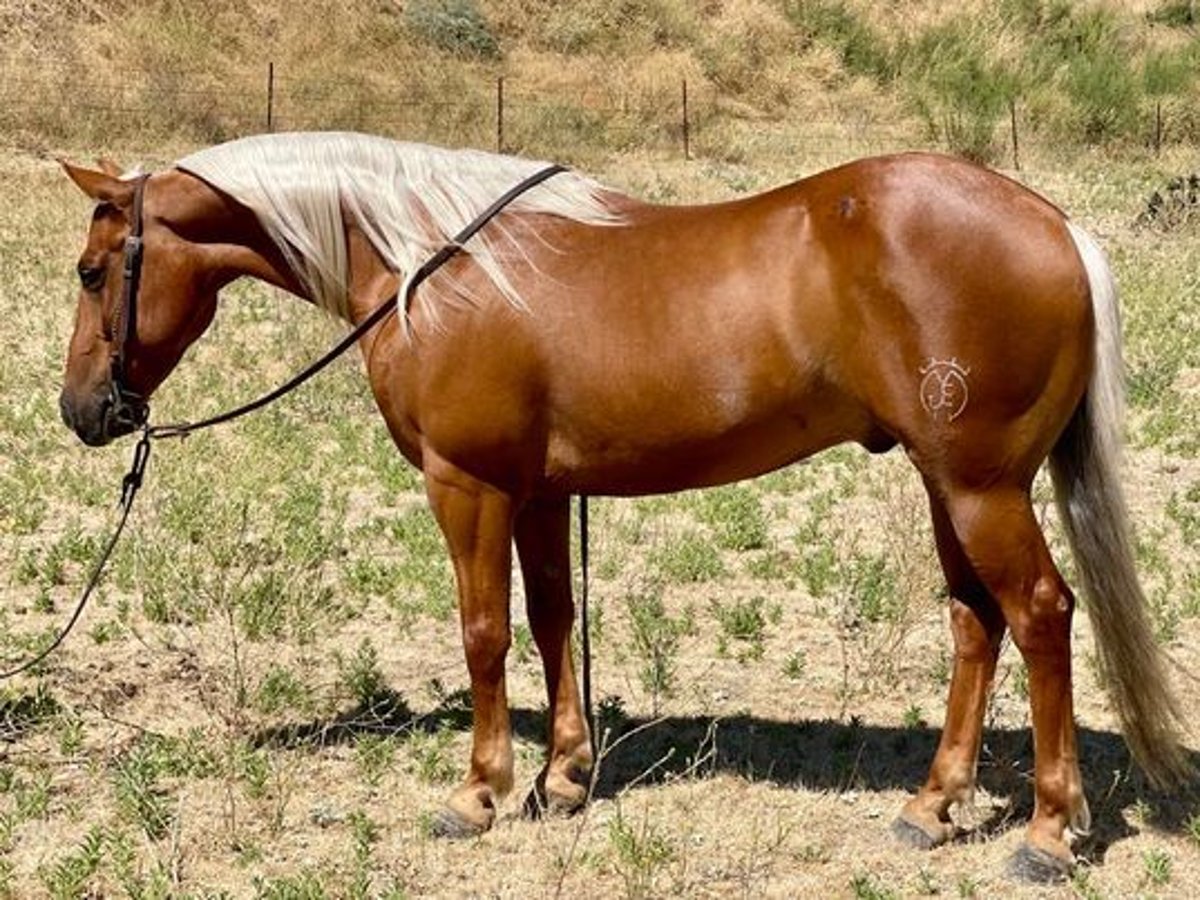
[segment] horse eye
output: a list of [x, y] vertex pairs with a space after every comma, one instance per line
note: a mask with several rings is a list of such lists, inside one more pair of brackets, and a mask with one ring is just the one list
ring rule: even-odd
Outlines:
[[76, 268], [82, 285], [87, 290], [92, 291], [96, 291], [103, 285], [105, 278], [105, 269], [101, 267], [93, 267], [81, 265]]

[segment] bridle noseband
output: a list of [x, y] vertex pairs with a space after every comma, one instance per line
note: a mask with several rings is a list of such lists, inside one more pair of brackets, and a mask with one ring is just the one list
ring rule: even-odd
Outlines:
[[128, 376], [128, 348], [136, 337], [137, 305], [143, 258], [143, 194], [148, 175], [141, 175], [135, 180], [129, 232], [124, 245], [123, 279], [120, 299], [114, 311], [111, 327], [113, 344], [110, 363], [109, 415], [113, 421], [132, 430], [142, 426], [148, 419], [149, 407], [142, 395], [130, 387]]

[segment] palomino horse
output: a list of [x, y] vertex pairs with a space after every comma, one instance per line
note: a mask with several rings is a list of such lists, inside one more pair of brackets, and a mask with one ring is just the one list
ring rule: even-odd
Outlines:
[[[1134, 569], [1118, 472], [1123, 404], [1119, 319], [1112, 276], [1099, 247], [1052, 205], [1010, 180], [957, 159], [915, 154], [859, 161], [755, 197], [709, 206], [662, 207], [641, 203], [572, 173], [560, 173], [518, 199], [417, 292], [415, 304], [367, 333], [360, 344], [371, 387], [400, 452], [423, 471], [428, 497], [453, 558], [473, 703], [473, 744], [468, 771], [439, 816], [442, 832], [469, 835], [489, 828], [514, 776], [505, 680], [512, 545], [525, 573], [529, 621], [544, 664], [549, 700], [549, 750], [539, 784], [551, 809], [570, 811], [584, 803], [593, 756], [572, 666], [568, 504], [570, 494], [635, 495], [713, 485], [756, 476], [846, 440], [878, 453], [900, 445], [923, 477], [950, 597], [955, 656], [943, 734], [926, 783], [899, 813], [896, 834], [927, 848], [953, 837], [950, 807], [972, 798], [985, 704], [1002, 636], [1009, 629], [1028, 666], [1035, 758], [1035, 810], [1014, 869], [1027, 878], [1060, 878], [1073, 862], [1067, 829], [1086, 830], [1090, 820], [1076, 753], [1069, 638], [1075, 599], [1053, 562], [1030, 502], [1031, 481], [1047, 456], [1095, 631], [1105, 681], [1132, 752], [1151, 778], [1170, 782], [1188, 772], [1180, 710], [1169, 691]], [[399, 289], [405, 276], [494, 198], [539, 167], [529, 161], [339, 134], [259, 136], [203, 150], [144, 180], [65, 165], [69, 176], [97, 203], [79, 268], [82, 285], [61, 400], [63, 418], [88, 445], [132, 431], [149, 397], [212, 320], [220, 288], [244, 274], [265, 280], [357, 323]], [[135, 220], [145, 245], [139, 300], [120, 324], [124, 241]], [[112, 360], [118, 343], [125, 386], [114, 394]]]

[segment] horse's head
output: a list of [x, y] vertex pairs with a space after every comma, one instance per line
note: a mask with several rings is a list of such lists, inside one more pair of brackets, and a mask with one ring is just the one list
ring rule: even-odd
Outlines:
[[[188, 239], [187, 230], [196, 217], [178, 213], [182, 203], [186, 209], [189, 192], [182, 173], [170, 172], [143, 180], [118, 177], [116, 167], [106, 163], [102, 172], [62, 163], [68, 175], [95, 203], [84, 249], [77, 266], [81, 286], [60, 401], [62, 419], [86, 444], [98, 446], [135, 429], [147, 417], [149, 396], [168, 375], [188, 347], [210, 324], [221, 284], [220, 268], [207, 263], [205, 245]], [[136, 249], [139, 229], [141, 250]]]

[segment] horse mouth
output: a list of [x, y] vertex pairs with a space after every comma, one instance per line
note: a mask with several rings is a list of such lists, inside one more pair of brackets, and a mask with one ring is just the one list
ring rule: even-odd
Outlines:
[[96, 416], [84, 417], [73, 415], [66, 405], [62, 406], [62, 416], [65, 423], [86, 446], [93, 447], [102, 447], [123, 436], [132, 433], [145, 422], [148, 414], [148, 406], [140, 404], [125, 404], [115, 405], [110, 398], [106, 397], [99, 402]]

